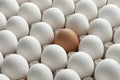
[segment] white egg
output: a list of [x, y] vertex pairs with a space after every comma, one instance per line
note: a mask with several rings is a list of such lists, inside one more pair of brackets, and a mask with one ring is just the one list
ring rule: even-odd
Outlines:
[[108, 4], [114, 4], [120, 8], [120, 0], [108, 0]]
[[15, 52], [17, 47], [18, 43], [16, 36], [10, 31], [6, 30], [2, 30], [1, 32], [0, 30], [0, 51], [5, 55], [12, 52]]
[[63, 28], [65, 24], [65, 19], [64, 15], [60, 9], [56, 8], [50, 8], [46, 10], [43, 15], [42, 21], [47, 23], [55, 30], [56, 29]]
[[18, 3], [20, 5], [26, 2], [29, 2], [31, 0], [16, 0]]
[[95, 75], [95, 80], [120, 80], [120, 66], [117, 62], [112, 59], [106, 59], [104, 60], [103, 60], [97, 64], [96, 69], [95, 67], [95, 72], [94, 77]]
[[24, 18], [28, 23], [29, 24], [36, 23], [34, 22], [39, 22], [41, 19], [41, 12], [38, 6], [31, 2], [25, 2], [27, 3], [23, 3], [20, 7], [18, 13], [18, 15]]
[[2, 74], [0, 74], [0, 80], [10, 80], [6, 75]]
[[16, 35], [17, 38], [21, 38], [27, 35], [28, 35], [29, 31], [29, 27], [27, 23], [24, 19], [25, 18], [23, 18], [19, 16], [13, 16], [9, 18], [5, 27], [7, 31], [8, 30], [12, 32]]
[[74, 71], [70, 69], [64, 69], [58, 72], [57, 73], [55, 76], [54, 80], [81, 80], [78, 74]]
[[66, 66], [67, 62], [67, 55], [65, 51], [61, 46], [54, 44], [52, 45], [50, 45], [46, 47], [45, 48], [42, 53], [41, 56], [41, 61], [42, 63], [47, 65], [53, 72], [58, 69], [63, 68]]
[[9, 18], [9, 17], [14, 15], [18, 13], [17, 12], [19, 8], [19, 6], [16, 0], [0, 0], [0, 12], [1, 12], [7, 17], [5, 18]]
[[115, 31], [114, 36], [113, 40], [114, 42], [115, 43], [120, 43], [120, 28], [119, 28]]
[[35, 3], [39, 8], [40, 10], [44, 10], [51, 7], [52, 5], [52, 0], [31, 0], [31, 2]]
[[119, 63], [120, 65], [120, 44], [114, 44], [108, 48], [106, 53], [105, 58], [108, 58], [113, 59]]
[[1, 12], [0, 13], [0, 30], [4, 29], [7, 22], [5, 15]]
[[90, 22], [89, 34], [98, 36], [103, 42], [108, 42], [112, 40], [113, 31], [112, 30], [111, 24], [106, 20], [101, 18], [98, 18]]
[[21, 55], [29, 62], [37, 60], [39, 60], [41, 55], [41, 46], [38, 40], [35, 38], [31, 36], [26, 36], [22, 38], [19, 40], [19, 42], [17, 48], [17, 54], [20, 54]]
[[88, 19], [90, 21], [96, 18], [98, 13], [97, 7], [95, 3], [91, 0], [82, 0], [77, 3], [75, 12], [77, 13], [81, 13], [85, 15]]
[[53, 80], [53, 75], [51, 71], [47, 66], [43, 64], [38, 63], [33, 65], [32, 65], [30, 69], [27, 74], [27, 80]]
[[103, 7], [105, 4], [106, 6], [106, 4], [108, 0], [93, 0], [97, 6], [99, 8]]
[[74, 1], [72, 0], [53, 0], [53, 7], [59, 8], [64, 14], [64, 15], [68, 15], [73, 13], [75, 9]]
[[37, 41], [39, 41], [41, 45], [50, 44], [53, 42], [54, 37], [54, 33], [50, 25], [44, 22], [39, 22], [34, 24], [33, 23], [32, 28], [30, 32], [30, 35], [35, 37], [35, 38], [39, 40]]
[[3, 62], [2, 66], [1, 64], [1, 69], [2, 73], [6, 75], [12, 80], [16, 80], [25, 78], [29, 69], [28, 63], [27, 62], [25, 58], [20, 55], [16, 54], [11, 54], [7, 56]]
[[118, 25], [120, 25], [120, 17], [119, 13], [120, 15], [120, 10], [116, 5], [112, 4], [107, 4], [109, 5], [106, 5], [100, 9], [99, 13], [99, 17], [102, 18], [103, 18], [109, 21], [112, 27], [114, 27]]
[[72, 15], [68, 18], [68, 19], [66, 23], [66, 28], [72, 29], [78, 36], [80, 36], [84, 34], [87, 34], [89, 27], [89, 23], [87, 18], [85, 18], [87, 17], [80, 13], [76, 13]]
[[0, 68], [4, 60], [3, 54], [0, 52]]
[[80, 42], [79, 47], [79, 51], [83, 51], [89, 54], [93, 59], [94, 60], [102, 58], [104, 53], [104, 46], [102, 40], [98, 37], [94, 35], [87, 35], [89, 36], [85, 36]]
[[90, 57], [87, 53], [83, 52], [77, 52], [73, 54], [69, 57], [69, 59], [67, 64], [67, 68], [70, 69], [71, 69], [77, 72], [79, 76], [83, 79], [83, 78], [92, 76], [94, 69], [94, 63], [91, 57], [91, 55]]

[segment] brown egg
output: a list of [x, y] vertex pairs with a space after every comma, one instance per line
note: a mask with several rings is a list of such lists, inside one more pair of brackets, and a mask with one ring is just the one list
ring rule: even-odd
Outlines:
[[77, 36], [74, 31], [73, 31], [70, 29], [61, 29], [56, 35], [55, 34], [54, 43], [59, 45], [63, 47], [66, 51], [66, 52], [77, 51], [78, 50], [79, 40]]

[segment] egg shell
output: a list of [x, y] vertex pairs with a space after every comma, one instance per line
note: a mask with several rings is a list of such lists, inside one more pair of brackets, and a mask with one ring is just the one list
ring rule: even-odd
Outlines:
[[81, 78], [82, 79], [86, 77], [88, 77], [92, 76], [94, 69], [94, 64], [93, 60], [91, 56], [84, 52], [77, 52], [73, 54], [69, 57], [69, 59], [67, 64], [67, 68], [70, 69], [71, 69], [77, 72], [77, 73]]
[[0, 51], [0, 68], [2, 63], [3, 63], [4, 59], [3, 55]]
[[77, 3], [75, 13], [81, 13], [85, 15], [88, 19], [90, 21], [96, 18], [98, 14], [98, 12], [96, 4], [91, 0], [82, 0]]
[[2, 74], [0, 74], [0, 80], [10, 80], [6, 75]]
[[119, 28], [115, 31], [114, 36], [113, 40], [114, 42], [115, 43], [120, 43], [120, 35], [119, 37], [120, 33], [120, 28]]
[[100, 9], [99, 14], [98, 18], [99, 16], [99, 18], [103, 18], [109, 21], [112, 27], [114, 27], [120, 25], [120, 17], [119, 13], [120, 15], [120, 11], [119, 7], [115, 6], [117, 5], [111, 4], [107, 4], [109, 5], [106, 5]]
[[53, 42], [54, 37], [54, 33], [50, 25], [44, 22], [39, 22], [34, 24], [33, 23], [32, 28], [30, 32], [30, 35], [35, 37], [35, 38], [39, 40], [37, 41], [39, 41], [41, 45], [50, 44]]
[[95, 3], [98, 9], [99, 8], [100, 8], [104, 6], [105, 4], [106, 6], [107, 0], [93, 0]]
[[45, 48], [42, 53], [41, 56], [41, 62], [49, 67], [53, 72], [58, 69], [64, 68], [66, 66], [67, 62], [67, 55], [65, 51], [61, 46], [54, 44], [52, 45], [50, 45], [46, 47]]
[[102, 58], [104, 53], [104, 46], [102, 40], [98, 37], [94, 35], [87, 35], [89, 36], [85, 36], [81, 41], [79, 45], [79, 51], [83, 51], [89, 54], [92, 58], [94, 60]]
[[9, 17], [14, 15], [18, 13], [17, 12], [19, 8], [19, 6], [16, 0], [0, 0], [0, 12], [1, 12], [7, 17], [5, 18], [9, 18]]
[[51, 71], [47, 66], [43, 64], [38, 63], [33, 65], [32, 65], [30, 69], [27, 74], [27, 80], [53, 80], [53, 75]]
[[76, 14], [72, 14], [68, 19], [66, 23], [66, 28], [72, 29], [77, 35], [78, 36], [85, 34], [87, 34], [89, 27], [89, 23], [87, 18], [85, 18], [87, 17], [80, 13], [74, 13]]
[[5, 29], [10, 31], [14, 33], [18, 39], [28, 35], [29, 31], [29, 27], [25, 19], [19, 16], [13, 16], [9, 18], [5, 27]]
[[52, 0], [31, 0], [31, 2], [35, 3], [39, 8], [40, 10], [44, 10], [50, 8], [52, 5]]
[[70, 69], [64, 69], [58, 72], [57, 73], [55, 76], [54, 80], [81, 80], [78, 74], [74, 71]]
[[6, 75], [12, 80], [16, 80], [25, 78], [29, 69], [28, 63], [27, 62], [25, 58], [20, 55], [16, 54], [11, 54], [7, 56], [3, 62], [2, 66], [1, 64], [1, 69], [2, 73]]
[[114, 4], [120, 8], [120, 4], [119, 6], [120, 3], [120, 0], [108, 0], [107, 4]]
[[106, 20], [102, 18], [98, 18], [90, 22], [89, 33], [91, 35], [95, 35], [99, 37], [104, 43], [106, 42], [110, 42], [112, 40], [113, 34], [112, 27], [110, 23]]
[[120, 73], [120, 66], [115, 60], [111, 59], [107, 59], [103, 60], [97, 64], [96, 69], [95, 67], [95, 72], [94, 77], [95, 75], [95, 80], [120, 80], [120, 75], [119, 77]]
[[16, 0], [19, 5], [20, 5], [26, 2], [29, 2], [31, 0]]
[[64, 14], [64, 15], [68, 15], [73, 13], [75, 9], [74, 1], [72, 0], [53, 0], [53, 7], [59, 8]]
[[4, 29], [7, 22], [5, 15], [1, 12], [0, 13], [0, 30]]
[[120, 58], [119, 60], [120, 56], [120, 44], [114, 44], [108, 48], [106, 53], [105, 58], [108, 59], [108, 58], [113, 59], [119, 63], [120, 65]]
[[66, 52], [77, 51], [78, 50], [79, 40], [76, 34], [75, 35], [75, 31], [74, 33], [71, 29], [61, 29], [55, 36], [54, 40], [54, 44], [57, 44], [63, 47], [66, 51]]
[[33, 23], [38, 22], [41, 20], [41, 12], [38, 6], [31, 2], [25, 2], [27, 3], [23, 3], [20, 7], [18, 13], [18, 15], [22, 17], [27, 21], [29, 25]]
[[52, 7], [54, 8], [50, 8], [46, 10], [43, 14], [42, 21], [47, 23], [51, 26], [53, 30], [63, 28], [65, 24], [65, 18], [63, 13], [60, 9], [56, 8]]
[[17, 54], [20, 54], [22, 56], [29, 62], [37, 60], [39, 60], [41, 55], [41, 46], [38, 40], [35, 38], [31, 36], [24, 36], [26, 37], [21, 38], [18, 43], [17, 50]]
[[1, 32], [0, 30], [0, 50], [3, 54], [4, 55], [8, 54], [9, 53], [15, 52], [17, 47], [18, 43], [16, 36], [10, 31], [6, 30], [2, 30]]

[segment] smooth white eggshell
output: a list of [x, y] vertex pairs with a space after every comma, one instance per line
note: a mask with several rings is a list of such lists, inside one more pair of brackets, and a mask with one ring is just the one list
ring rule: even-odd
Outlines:
[[3, 55], [0, 51], [0, 68], [2, 63], [3, 63], [4, 59]]
[[20, 7], [18, 13], [18, 15], [24, 18], [28, 23], [29, 24], [36, 23], [34, 22], [39, 22], [41, 19], [41, 12], [38, 6], [31, 2], [25, 2], [27, 3], [23, 3]]
[[107, 0], [93, 0], [98, 8], [100, 8], [104, 6], [105, 4], [106, 6]]
[[9, 18], [5, 27], [6, 29], [7, 30], [8, 30], [14, 33], [18, 39], [19, 38], [26, 36], [27, 34], [28, 36], [29, 31], [29, 27], [25, 19], [19, 16], [13, 16]]
[[72, 29], [78, 36], [82, 35], [87, 33], [89, 28], [89, 23], [87, 18], [85, 18], [87, 17], [80, 13], [76, 13], [72, 15], [68, 18], [68, 19], [66, 23], [66, 28]]
[[112, 4], [107, 4], [109, 5], [106, 5], [100, 9], [99, 13], [99, 17], [102, 18], [103, 18], [109, 21], [112, 27], [114, 27], [120, 25], [120, 14], [119, 16], [120, 12], [119, 6], [118, 8], [116, 5]]
[[40, 8], [38, 9], [43, 10], [51, 7], [52, 5], [52, 0], [32, 0], [30, 1], [34, 3]]
[[120, 28], [119, 28], [115, 31], [114, 36], [113, 40], [114, 42], [115, 43], [120, 43]]
[[75, 9], [74, 1], [72, 0], [53, 0], [53, 7], [59, 8], [64, 14], [64, 15], [68, 15], [73, 13]]
[[16, 80], [25, 78], [29, 69], [28, 63], [27, 62], [25, 58], [20, 55], [16, 54], [11, 54], [7, 56], [3, 62], [2, 66], [1, 64], [1, 69], [2, 73], [6, 75], [12, 80]]
[[27, 74], [27, 80], [53, 80], [53, 75], [51, 71], [47, 66], [43, 64], [38, 63], [33, 65], [32, 65], [30, 69]]
[[7, 22], [5, 15], [1, 12], [0, 13], [0, 30], [4, 29]]
[[1, 32], [0, 30], [0, 50], [4, 55], [12, 52], [15, 52], [17, 47], [18, 43], [16, 36], [10, 31], [6, 30], [2, 30]]
[[19, 6], [16, 0], [0, 0], [0, 12], [1, 12], [7, 17], [5, 18], [9, 18], [9, 17], [14, 15], [18, 13], [17, 12], [19, 8]]
[[95, 67], [95, 72], [94, 77], [95, 75], [95, 80], [120, 80], [120, 66], [115, 60], [111, 59], [106, 59], [104, 60], [103, 60], [97, 64], [96, 69]]
[[120, 8], [120, 0], [108, 0], [108, 3], [106, 4], [114, 4]]
[[0, 74], [0, 80], [10, 80], [6, 75], [2, 74]]
[[104, 46], [102, 40], [98, 37], [94, 35], [87, 35], [89, 36], [85, 36], [80, 42], [79, 47], [79, 51], [83, 51], [89, 54], [93, 59], [94, 60], [102, 58], [102, 57], [104, 53]]
[[50, 44], [53, 42], [54, 37], [54, 33], [50, 25], [44, 22], [39, 22], [34, 24], [33, 23], [32, 28], [30, 32], [30, 35], [35, 37], [35, 38], [39, 40], [37, 41], [39, 41], [41, 45]]
[[102, 18], [98, 18], [90, 22], [89, 33], [89, 34], [98, 36], [103, 42], [108, 42], [112, 40], [113, 33], [111, 25], [108, 21]]
[[47, 23], [55, 30], [56, 29], [63, 28], [65, 23], [65, 19], [64, 15], [60, 9], [56, 8], [50, 8], [46, 10], [43, 14], [43, 16], [42, 21]]
[[69, 57], [69, 59], [67, 64], [67, 68], [70, 69], [71, 69], [77, 72], [78, 74], [82, 79], [86, 77], [90, 77], [93, 73], [94, 69], [94, 64], [93, 60], [91, 56], [84, 52], [77, 52], [73, 54]]
[[57, 73], [55, 76], [54, 80], [81, 80], [78, 74], [74, 71], [70, 69], [65, 69], [61, 70], [58, 72]]
[[16, 0], [18, 3], [20, 5], [26, 2], [31, 1], [29, 0]]
[[18, 43], [17, 50], [17, 54], [20, 54], [21, 55], [29, 62], [37, 60], [39, 60], [41, 55], [41, 46], [38, 40], [35, 38], [31, 36], [26, 36], [22, 38], [21, 38]]
[[98, 12], [96, 4], [91, 0], [82, 0], [77, 3], [75, 12], [77, 13], [81, 13], [85, 15], [88, 19], [90, 21], [96, 18], [98, 14]]
[[108, 58], [113, 59], [119, 63], [120, 65], [120, 44], [114, 44], [108, 48], [106, 53], [105, 58]]
[[41, 56], [41, 61], [42, 63], [47, 65], [53, 72], [58, 69], [63, 68], [66, 66], [67, 62], [67, 55], [65, 51], [61, 46], [54, 44], [52, 45], [50, 45], [46, 47], [45, 48], [42, 53]]

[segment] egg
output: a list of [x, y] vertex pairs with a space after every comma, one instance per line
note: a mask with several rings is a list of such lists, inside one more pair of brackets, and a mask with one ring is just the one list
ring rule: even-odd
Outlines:
[[50, 8], [46, 10], [43, 14], [42, 21], [47, 23], [51, 26], [53, 30], [63, 28], [65, 24], [65, 18], [63, 13], [60, 9], [56, 8], [52, 7], [54, 8]]
[[87, 34], [89, 27], [89, 23], [87, 18], [85, 18], [87, 17], [80, 13], [74, 13], [76, 14], [72, 14], [71, 17], [70, 15], [66, 23], [66, 28], [72, 29], [77, 35], [78, 36], [80, 36], [84, 34]]
[[104, 46], [102, 40], [98, 37], [94, 35], [87, 35], [89, 36], [85, 36], [81, 41], [79, 45], [79, 51], [83, 51], [89, 54], [92, 58], [94, 60], [102, 58], [104, 54]]
[[16, 0], [19, 5], [20, 5], [26, 2], [29, 2], [31, 0]]
[[67, 55], [65, 51], [61, 46], [55, 44], [51, 44], [53, 45], [50, 45], [46, 47], [45, 48], [43, 51], [41, 55], [41, 62], [49, 67], [53, 72], [58, 69], [64, 68], [66, 66], [67, 62]]
[[54, 33], [50, 25], [45, 22], [37, 22], [39, 23], [34, 23], [32, 26], [30, 33], [30, 35], [35, 37], [35, 38], [39, 40], [37, 41], [39, 41], [41, 45], [50, 44], [53, 42], [54, 37]]
[[0, 68], [4, 60], [3, 54], [0, 52]]
[[73, 13], [75, 9], [74, 1], [72, 0], [53, 0], [53, 7], [59, 8], [64, 14], [64, 15], [68, 15]]
[[8, 18], [16, 14], [17, 14], [17, 12], [19, 8], [19, 6], [16, 0], [0, 0], [0, 12], [1, 12], [6, 16], [4, 17]]
[[31, 2], [35, 3], [39, 8], [40, 10], [44, 10], [50, 8], [52, 5], [52, 0], [31, 0]]
[[20, 55], [16, 54], [11, 54], [7, 56], [3, 62], [2, 66], [1, 64], [1, 69], [2, 73], [6, 75], [12, 80], [16, 80], [25, 78], [29, 69], [28, 63], [27, 62], [25, 58]]
[[119, 13], [120, 15], [120, 10], [116, 5], [112, 4], [107, 4], [109, 5], [106, 5], [100, 9], [99, 14], [98, 18], [99, 16], [99, 18], [103, 18], [109, 21], [112, 27], [114, 27], [118, 25], [120, 25], [120, 17]]
[[5, 15], [1, 12], [0, 13], [0, 30], [4, 29], [7, 22]]
[[120, 49], [120, 44], [114, 44], [108, 48], [106, 53], [105, 58], [108, 59], [108, 58], [113, 59], [119, 63], [120, 65], [120, 58], [119, 60], [120, 55], [120, 51], [119, 47]]
[[0, 51], [5, 55], [9, 53], [15, 52], [17, 47], [18, 43], [16, 36], [10, 31], [6, 30], [2, 30], [1, 32], [0, 30]]
[[105, 4], [106, 6], [107, 0], [93, 0], [95, 3], [98, 9], [99, 8], [100, 8], [104, 6]]
[[119, 28], [115, 31], [113, 39], [114, 44], [115, 43], [120, 43], [120, 35], [119, 37], [120, 33], [120, 28]]
[[53, 75], [51, 71], [46, 65], [39, 63], [32, 65], [30, 69], [27, 74], [27, 80], [53, 80]]
[[113, 36], [112, 37], [113, 33], [112, 28], [110, 23], [106, 20], [102, 18], [98, 18], [90, 22], [89, 34], [91, 35], [95, 35], [99, 37], [104, 43], [106, 42], [110, 42], [111, 41]]
[[9, 18], [5, 27], [5, 29], [10, 31], [14, 33], [18, 39], [19, 39], [27, 35], [28, 35], [29, 31], [29, 27], [25, 19], [19, 16], [13, 16]]
[[6, 75], [2, 74], [0, 74], [0, 80], [10, 80]]
[[93, 60], [91, 56], [84, 52], [77, 52], [73, 54], [69, 57], [67, 65], [68, 70], [69, 69], [71, 69], [77, 72], [77, 73], [81, 78], [81, 79], [92, 76], [94, 69], [94, 64]]
[[120, 0], [108, 0], [108, 3], [106, 4], [114, 4], [120, 8], [120, 7], [119, 3], [120, 5]]
[[27, 3], [23, 3], [20, 7], [18, 13], [18, 15], [22, 17], [27, 21], [29, 25], [33, 23], [38, 22], [41, 20], [41, 12], [38, 6], [31, 2], [25, 2]]
[[58, 72], [57, 73], [55, 76], [54, 80], [81, 80], [78, 74], [74, 71], [70, 69], [64, 69]]
[[66, 52], [77, 51], [78, 50], [79, 40], [77, 36], [74, 31], [73, 31], [70, 29], [61, 29], [55, 36], [54, 40], [54, 44], [57, 44], [63, 47], [66, 51]]
[[112, 59], [107, 59], [103, 60], [97, 64], [96, 69], [95, 67], [95, 72], [94, 77], [95, 75], [95, 80], [120, 80], [120, 75], [119, 77], [120, 73], [120, 66], [117, 62]]
[[35, 38], [31, 36], [26, 36], [22, 38], [21, 38], [18, 43], [17, 49], [16, 53], [17, 51], [17, 54], [20, 54], [22, 56], [29, 62], [37, 60], [39, 60], [41, 55], [41, 46], [38, 40]]
[[96, 4], [91, 0], [82, 0], [77, 3], [75, 13], [81, 13], [85, 15], [88, 19], [90, 21], [96, 18], [98, 14], [98, 12]]

